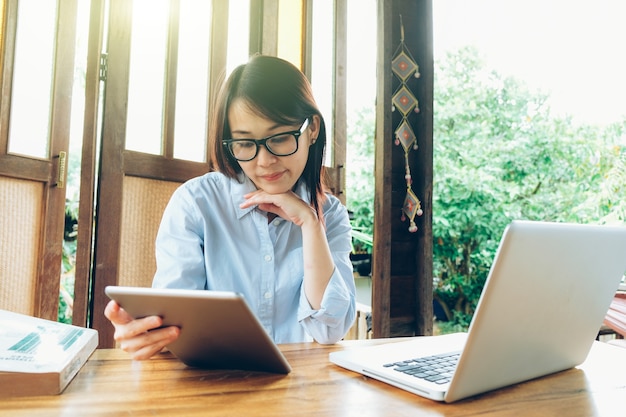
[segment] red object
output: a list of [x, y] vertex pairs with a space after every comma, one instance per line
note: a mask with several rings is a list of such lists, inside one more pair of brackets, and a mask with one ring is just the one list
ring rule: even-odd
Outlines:
[[626, 338], [626, 292], [617, 292], [611, 304], [604, 320], [604, 324], [622, 336]]

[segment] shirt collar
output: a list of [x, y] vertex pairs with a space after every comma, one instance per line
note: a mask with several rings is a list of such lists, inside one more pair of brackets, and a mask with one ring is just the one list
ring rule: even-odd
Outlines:
[[237, 212], [237, 218], [239, 219], [256, 208], [256, 206], [244, 208], [240, 208], [240, 204], [242, 204], [245, 200], [243, 196], [248, 193], [252, 192], [256, 190], [254, 183], [246, 176], [242, 173], [239, 173], [237, 178], [231, 179], [231, 183], [233, 184], [231, 188], [231, 196], [232, 202], [234, 207]]

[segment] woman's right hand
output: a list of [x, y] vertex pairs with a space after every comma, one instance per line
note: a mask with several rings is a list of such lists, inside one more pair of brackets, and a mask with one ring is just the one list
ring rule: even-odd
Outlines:
[[134, 319], [114, 301], [112, 299], [105, 308], [104, 315], [113, 325], [115, 329], [114, 337], [115, 341], [119, 343], [119, 348], [131, 354], [133, 360], [143, 360], [148, 359], [163, 350], [163, 348], [177, 339], [180, 333], [180, 328], [174, 326], [159, 328], [162, 324], [162, 319], [157, 316], [150, 316], [139, 319]]

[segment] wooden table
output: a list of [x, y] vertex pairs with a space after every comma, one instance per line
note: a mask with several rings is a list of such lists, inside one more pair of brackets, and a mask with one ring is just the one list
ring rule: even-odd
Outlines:
[[213, 371], [188, 368], [167, 353], [143, 362], [133, 362], [125, 352], [113, 349], [97, 350], [65, 391], [57, 396], [22, 398], [0, 400], [0, 416], [270, 416], [362, 417], [373, 416], [585, 416], [626, 416], [626, 349], [595, 342], [587, 361], [577, 368], [475, 397], [452, 404], [434, 402], [335, 366], [328, 361], [328, 353], [348, 346], [375, 343], [381, 340], [345, 341], [333, 346], [322, 346], [315, 343], [280, 345], [294, 370], [286, 376], [238, 371]]

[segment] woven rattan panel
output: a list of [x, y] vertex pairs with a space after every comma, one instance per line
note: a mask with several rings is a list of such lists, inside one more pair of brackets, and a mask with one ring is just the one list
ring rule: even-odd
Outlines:
[[39, 255], [43, 192], [43, 184], [35, 182], [4, 177], [0, 177], [0, 308], [28, 315], [34, 314], [34, 305], [35, 285]]
[[155, 251], [155, 239], [163, 212], [172, 194], [181, 183], [148, 179], [128, 176], [124, 178], [122, 210], [118, 285], [149, 287], [156, 270]]

